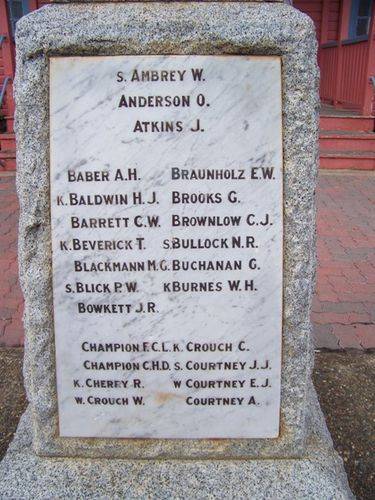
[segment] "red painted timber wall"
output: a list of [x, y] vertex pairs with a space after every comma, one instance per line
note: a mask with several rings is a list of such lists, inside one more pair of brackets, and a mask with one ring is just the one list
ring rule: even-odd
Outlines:
[[320, 40], [321, 33], [322, 17], [323, 4], [323, 0], [296, 0], [292, 3], [294, 7], [310, 16], [314, 20], [315, 27], [317, 34], [317, 39]]

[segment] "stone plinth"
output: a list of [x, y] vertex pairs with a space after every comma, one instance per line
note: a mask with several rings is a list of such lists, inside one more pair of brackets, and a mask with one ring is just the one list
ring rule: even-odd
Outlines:
[[[16, 84], [18, 156], [18, 190], [21, 208], [19, 241], [21, 282], [25, 296], [25, 325], [27, 340], [25, 360], [25, 377], [28, 396], [34, 416], [34, 446], [37, 453], [56, 456], [73, 455], [90, 457], [153, 458], [160, 456], [191, 458], [295, 457], [303, 455], [306, 436], [305, 416], [306, 388], [311, 371], [312, 351], [309, 316], [315, 269], [315, 206], [314, 195], [317, 166], [318, 111], [316, 43], [312, 20], [285, 4], [247, 3], [175, 3], [139, 3], [50, 5], [22, 19], [18, 25], [17, 41], [18, 55]], [[51, 244], [49, 148], [49, 57], [67, 56], [172, 54], [177, 55], [218, 55], [227, 54], [281, 57], [282, 81], [284, 235], [283, 256], [283, 314], [280, 436], [276, 439], [224, 440], [219, 445], [210, 439], [170, 440], [149, 439], [145, 441], [104, 439], [90, 440], [58, 437], [58, 412], [56, 392]]]
[[48, 498], [181, 498], [188, 494], [189, 498], [248, 498], [259, 500], [267, 498], [290, 499], [340, 500], [355, 499], [349, 489], [341, 458], [335, 452], [313, 389], [309, 405], [308, 426], [309, 432], [304, 459], [256, 460], [193, 460], [150, 460], [144, 461], [38, 457], [32, 452], [31, 419], [30, 409], [23, 416], [15, 438], [0, 466], [0, 488], [3, 498], [41, 499]]

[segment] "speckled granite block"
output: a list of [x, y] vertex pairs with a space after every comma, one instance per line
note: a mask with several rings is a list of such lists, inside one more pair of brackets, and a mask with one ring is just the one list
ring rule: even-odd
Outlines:
[[[140, 3], [153, 2], [157, 2], [159, 0], [145, 0], [141, 2], [141, 0], [52, 0], [53, 3], [104, 3], [109, 2], [114, 3], [112, 2], [119, 3]], [[289, 3], [288, 0], [216, 0], [216, 2], [231, 2], [236, 3], [240, 2], [244, 3], [245, 2], [249, 2], [253, 3], [254, 2], [258, 3], [262, 2], [275, 3]], [[177, 0], [173, 2], [173, 0], [165, 0], [165, 2], [173, 3], [179, 2], [187, 2], [190, 0]], [[208, 2], [212, 0], [197, 0], [203, 2]]]
[[[305, 450], [307, 385], [310, 377], [313, 353], [310, 337], [310, 322], [309, 317], [315, 270], [315, 203], [314, 199], [318, 154], [318, 76], [315, 33], [311, 19], [289, 6], [281, 3], [153, 3], [138, 3], [49, 5], [21, 19], [17, 27], [16, 126], [18, 149], [17, 183], [21, 209], [19, 247], [20, 277], [25, 299], [26, 352], [24, 369], [27, 393], [33, 417], [33, 446], [38, 455], [125, 458], [257, 458], [302, 456]], [[232, 54], [277, 55], [282, 57], [284, 180], [284, 222], [283, 343], [280, 438], [274, 439], [170, 440], [146, 439], [88, 439], [60, 438], [57, 434], [58, 411], [56, 393], [52, 293], [50, 206], [49, 201], [49, 57], [80, 55], [123, 55], [127, 54]]]
[[309, 432], [305, 457], [301, 459], [255, 460], [224, 460], [216, 461], [188, 460], [184, 461], [172, 460], [115, 460], [55, 458], [42, 458], [35, 455], [31, 447], [31, 417], [30, 410], [23, 416], [15, 438], [5, 458], [0, 466], [0, 489], [2, 498], [42, 499], [49, 498], [75, 499], [80, 498], [100, 499], [147, 498], [221, 498], [262, 500], [268, 498], [279, 499], [342, 500], [355, 498], [350, 491], [341, 460], [333, 448], [315, 393], [312, 389], [310, 395], [308, 419]]

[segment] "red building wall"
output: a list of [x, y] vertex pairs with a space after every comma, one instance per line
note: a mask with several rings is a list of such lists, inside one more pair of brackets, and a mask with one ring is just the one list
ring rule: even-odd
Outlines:
[[8, 14], [5, 0], [0, 0], [0, 35], [2, 38], [2, 42], [0, 46], [0, 90], [3, 89], [4, 82], [7, 80], [8, 82], [1, 109], [0, 110], [0, 132], [12, 130], [13, 126], [14, 102], [12, 96], [12, 83], [15, 69], [14, 58], [14, 45], [9, 35]]
[[349, 40], [349, 25], [352, 1], [348, 0], [294, 0], [293, 5], [311, 17], [315, 24], [319, 46], [318, 60], [321, 71], [321, 85], [320, 89], [322, 101], [336, 106], [343, 107], [357, 111], [364, 115], [369, 115], [375, 111], [374, 87], [370, 80], [370, 76], [374, 75], [375, 67], [375, 49], [374, 12], [372, 12], [372, 20], [367, 40]]
[[312, 18], [314, 22], [318, 40], [320, 40], [322, 20], [322, 16], [323, 0], [293, 0], [293, 6], [307, 14]]

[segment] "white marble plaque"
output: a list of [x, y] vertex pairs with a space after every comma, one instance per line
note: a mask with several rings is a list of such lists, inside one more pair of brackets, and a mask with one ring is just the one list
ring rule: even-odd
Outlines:
[[51, 200], [54, 311], [60, 436], [78, 437], [153, 438], [271, 438], [279, 436], [282, 310], [282, 143], [281, 120], [281, 63], [279, 57], [217, 56], [118, 56], [114, 57], [63, 57], [50, 60]]

